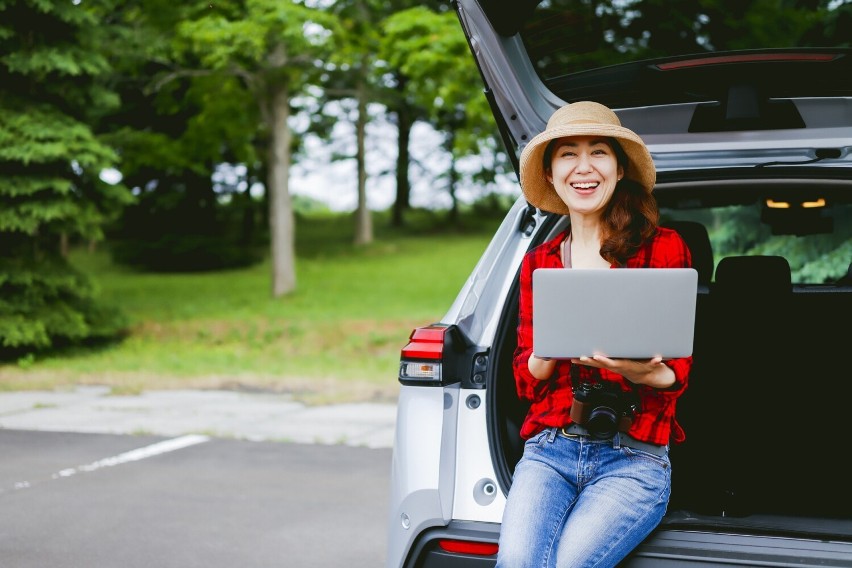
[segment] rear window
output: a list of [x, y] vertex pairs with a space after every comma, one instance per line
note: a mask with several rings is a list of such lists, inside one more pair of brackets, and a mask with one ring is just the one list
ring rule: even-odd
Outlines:
[[676, 58], [689, 55], [771, 49], [803, 52], [852, 47], [852, 3], [848, 0], [769, 0], [765, 1], [727, 0], [680, 2], [653, 0], [615, 0], [594, 2], [581, 0], [546, 0], [540, 3], [519, 32], [535, 69], [546, 84], [572, 74], [596, 68], [662, 58]]

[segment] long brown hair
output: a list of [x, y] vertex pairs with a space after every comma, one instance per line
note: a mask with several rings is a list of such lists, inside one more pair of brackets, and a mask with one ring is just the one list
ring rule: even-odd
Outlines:
[[655, 234], [659, 219], [659, 212], [655, 198], [636, 182], [626, 179], [619, 182], [613, 195], [602, 216], [602, 236], [600, 253], [603, 258], [617, 266], [623, 266], [630, 257], [634, 255], [644, 242]]
[[[617, 266], [623, 266], [630, 257], [634, 255], [644, 242], [655, 234], [659, 220], [659, 212], [656, 199], [637, 182], [625, 178], [618, 182], [615, 190], [602, 215], [602, 236], [600, 254], [604, 259]], [[626, 173], [629, 167], [629, 159], [619, 143], [614, 139], [609, 140], [616, 155], [618, 163]]]

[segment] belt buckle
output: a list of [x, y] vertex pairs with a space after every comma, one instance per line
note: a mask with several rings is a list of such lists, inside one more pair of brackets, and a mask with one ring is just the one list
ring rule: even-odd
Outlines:
[[564, 437], [571, 438], [578, 438], [582, 437], [582, 435], [577, 433], [569, 432], [567, 426], [564, 426], [560, 428], [560, 432]]

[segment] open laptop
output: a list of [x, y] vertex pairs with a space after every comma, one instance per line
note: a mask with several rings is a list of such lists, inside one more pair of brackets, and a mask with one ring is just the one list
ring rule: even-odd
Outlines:
[[658, 356], [668, 359], [692, 355], [697, 287], [697, 270], [690, 268], [605, 269], [579, 269], [543, 268], [533, 271], [533, 352], [540, 357], [567, 358], [600, 354], [610, 357], [643, 359]]

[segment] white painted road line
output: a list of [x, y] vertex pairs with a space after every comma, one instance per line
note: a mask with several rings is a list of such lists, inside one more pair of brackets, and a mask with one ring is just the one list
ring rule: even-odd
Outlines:
[[91, 472], [106, 467], [110, 467], [159, 455], [201, 443], [207, 442], [210, 438], [203, 435], [188, 435], [177, 438], [170, 439], [111, 457], [99, 460], [90, 464], [80, 466], [76, 468], [68, 468], [54, 474], [52, 478], [68, 477], [79, 472]]
[[[210, 437], [203, 435], [186, 435], [153, 444], [100, 460], [73, 468], [66, 468], [52, 475], [50, 479], [57, 479], [69, 477], [79, 473], [89, 473], [107, 467], [111, 467], [160, 455], [209, 441]], [[33, 486], [35, 482], [21, 481], [14, 484], [14, 490], [29, 488]]]

